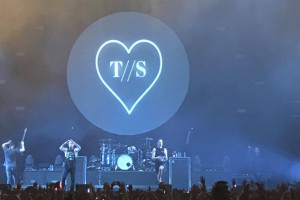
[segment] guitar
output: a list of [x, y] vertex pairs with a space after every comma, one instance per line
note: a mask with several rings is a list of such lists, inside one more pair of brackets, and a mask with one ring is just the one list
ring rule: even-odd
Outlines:
[[167, 160], [166, 156], [160, 156], [159, 155], [158, 160], [162, 162], [166, 162]]
[[[19, 145], [20, 150], [22, 147], [22, 141], [24, 144], [25, 137], [27, 132], [27, 128], [25, 128], [24, 131], [22, 139]], [[20, 154], [23, 155], [23, 152]]]
[[27, 128], [25, 128], [24, 131], [23, 136], [21, 141], [24, 142], [27, 130]]

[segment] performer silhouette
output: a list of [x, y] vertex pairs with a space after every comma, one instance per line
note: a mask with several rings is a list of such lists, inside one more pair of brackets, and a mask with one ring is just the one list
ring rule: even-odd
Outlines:
[[65, 181], [69, 173], [70, 173], [71, 177], [71, 190], [74, 190], [75, 182], [76, 161], [78, 154], [78, 153], [81, 149], [81, 147], [75, 142], [71, 139], [69, 140], [68, 140], [64, 143], [61, 145], [59, 149], [63, 152], [64, 152], [65, 158], [63, 170], [62, 181], [62, 187], [65, 191]]

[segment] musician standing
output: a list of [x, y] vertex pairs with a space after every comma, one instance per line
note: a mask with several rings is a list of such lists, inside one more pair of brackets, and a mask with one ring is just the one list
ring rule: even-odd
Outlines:
[[74, 190], [75, 180], [76, 163], [76, 159], [78, 155], [78, 153], [81, 149], [81, 147], [75, 142], [71, 139], [69, 140], [68, 140], [64, 143], [61, 145], [59, 149], [63, 152], [64, 152], [65, 158], [63, 170], [62, 181], [62, 187], [65, 191], [65, 181], [69, 173], [70, 173], [71, 177], [71, 188], [72, 192]]
[[155, 169], [157, 177], [157, 181], [158, 183], [162, 182], [162, 179], [163, 171], [165, 167], [166, 163], [168, 159], [167, 150], [166, 148], [163, 148], [163, 140], [161, 139], [159, 139], [157, 143], [157, 147], [152, 149], [152, 160], [154, 160], [155, 164]]
[[7, 183], [8, 184], [12, 184], [12, 181], [10, 180], [13, 180], [13, 185], [16, 185], [18, 182], [18, 175], [17, 162], [16, 162], [18, 154], [23, 153], [25, 150], [24, 141], [21, 141], [21, 147], [15, 147], [15, 143], [11, 140], [10, 140], [7, 142], [2, 144], [2, 147], [4, 151], [5, 159], [4, 165], [6, 169]]

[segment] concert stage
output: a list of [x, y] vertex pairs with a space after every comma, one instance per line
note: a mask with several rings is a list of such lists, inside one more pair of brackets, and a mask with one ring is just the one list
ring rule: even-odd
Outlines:
[[[103, 171], [101, 172], [97, 170], [86, 170], [86, 184], [91, 183], [95, 186], [102, 186], [105, 182], [110, 183], [114, 181], [120, 181], [126, 183], [127, 185], [131, 184], [136, 187], [141, 188], [146, 188], [149, 186], [153, 187], [157, 185], [156, 180], [156, 175], [154, 171]], [[32, 185], [35, 181], [41, 185], [45, 185], [50, 182], [56, 182], [61, 180], [62, 171], [47, 171], [38, 170], [34, 171], [24, 171], [23, 177], [25, 186]], [[203, 176], [206, 178], [206, 183], [208, 187], [211, 187], [215, 182], [220, 180], [231, 181], [232, 176], [226, 172], [191, 172], [191, 185], [199, 185], [200, 177]], [[164, 182], [169, 183], [169, 174], [167, 170], [163, 177]], [[76, 181], [76, 183], [84, 184], [84, 183]], [[70, 181], [67, 179], [67, 183]]]
[[[129, 185], [129, 184], [136, 185], [148, 185], [146, 186], [152, 185], [156, 185], [156, 175], [154, 171], [107, 171], [99, 172], [95, 170], [87, 170], [87, 178], [86, 182], [88, 183], [92, 183], [94, 185], [102, 185], [107, 182], [107, 183], [111, 183], [114, 181], [118, 181], [123, 182]], [[168, 181], [168, 175], [169, 174], [165, 173], [163, 179], [167, 181]]]
[[[114, 181], [118, 181], [123, 182], [129, 185], [129, 184], [143, 186], [151, 186], [156, 185], [156, 175], [154, 171], [144, 171], [146, 172], [138, 171], [108, 171], [90, 170], [86, 170], [86, 182], [78, 181], [76, 178], [76, 183], [82, 184], [86, 184], [90, 183], [94, 185], [102, 185], [106, 182], [110, 184]], [[32, 170], [28, 171], [24, 171], [23, 178], [24, 176], [24, 185], [31, 185], [35, 182], [41, 185], [46, 185], [47, 183], [56, 182], [61, 180], [62, 171], [57, 170], [53, 171], [45, 170]], [[165, 173], [163, 180], [168, 181], [168, 173]], [[66, 180], [69, 182], [69, 179]]]

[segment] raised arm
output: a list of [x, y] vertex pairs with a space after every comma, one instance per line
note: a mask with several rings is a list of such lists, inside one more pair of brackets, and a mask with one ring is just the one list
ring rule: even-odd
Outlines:
[[153, 148], [152, 153], [152, 160], [154, 160], [158, 158], [156, 157], [155, 156], [156, 152], [156, 148]]
[[168, 155], [167, 150], [168, 149], [164, 148], [164, 152], [166, 160], [168, 160]]
[[20, 153], [26, 152], [25, 151], [24, 141], [21, 141], [21, 144]]
[[64, 146], [70, 141], [68, 140], [62, 144], [59, 148], [62, 152], [66, 152], [67, 150], [66, 146], [65, 148]]
[[81, 150], [81, 146], [74, 141], [72, 140], [74, 143], [75, 148], [74, 151], [79, 152]]
[[5, 149], [9, 147], [7, 147], [11, 142], [11, 140], [9, 140], [9, 141], [2, 144], [2, 148]]

